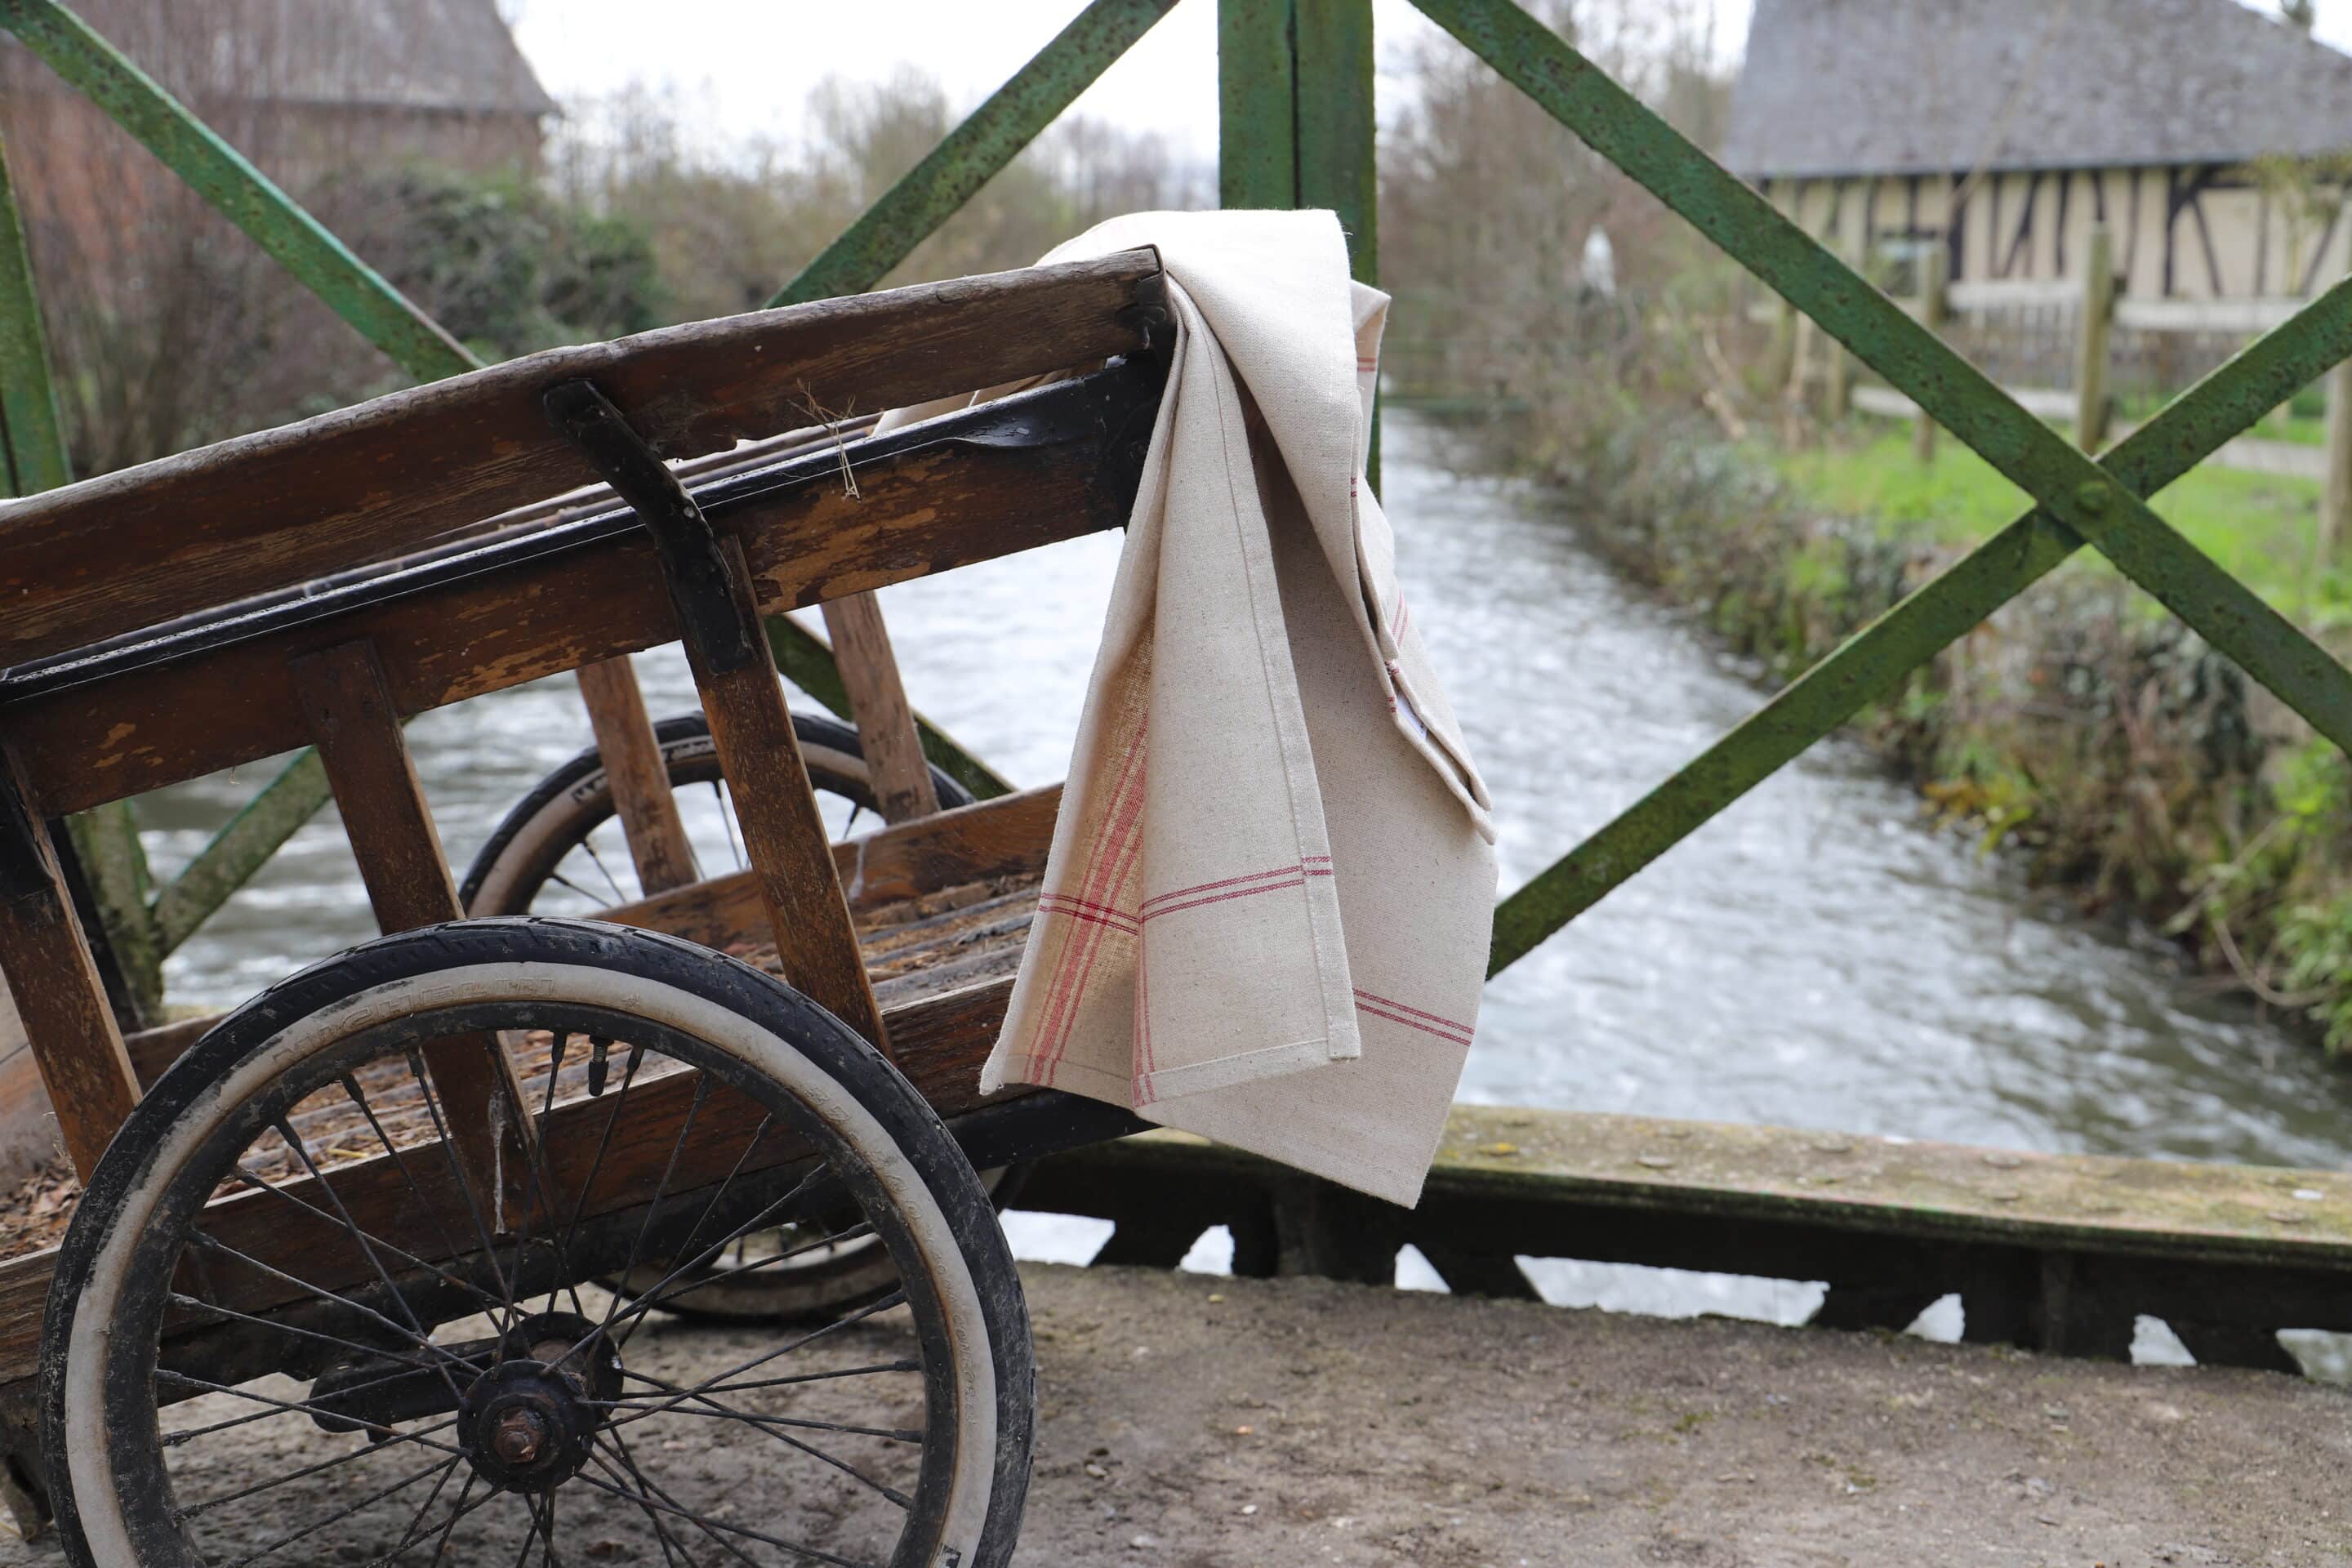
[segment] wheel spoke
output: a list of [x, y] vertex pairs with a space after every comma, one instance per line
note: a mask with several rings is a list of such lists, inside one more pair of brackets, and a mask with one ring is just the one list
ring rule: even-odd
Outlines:
[[[311, 1158], [292, 1128], [281, 1117], [277, 1129], [295, 1152], [319, 1190], [328, 1197], [337, 1215], [375, 1275], [390, 1300], [396, 1303], [419, 1343], [430, 1344], [430, 1333], [415, 1312], [405, 1295], [398, 1289], [370, 1240], [352, 1219], [343, 1201]], [[462, 1395], [445, 1361], [436, 1363], [453, 1400]]]
[[[683, 1560], [688, 1568], [700, 1568], [686, 1547], [671, 1534], [661, 1513], [645, 1506], [643, 1500], [635, 1500], [645, 1514], [663, 1549], [665, 1564], [671, 1563], [675, 1558]], [[621, 1464], [648, 1494], [653, 1489], [636, 1463], [626, 1441], [618, 1432], [608, 1428], [599, 1434], [599, 1438], [609, 1436]], [[594, 1456], [608, 1475], [619, 1479], [609, 1465], [604, 1464], [601, 1456]]]
[[616, 905], [632, 901], [612, 872], [596, 848], [592, 837], [583, 837], [580, 844], [612, 889]]
[[236, 1560], [229, 1568], [244, 1568], [378, 1502], [458, 1461], [445, 1460], [413, 1474], [261, 1550]]
[[[815, 1241], [710, 1274], [698, 1276], [656, 1295], [649, 1293], [634, 1300], [619, 1321], [642, 1317], [652, 1310], [686, 1294], [768, 1268], [821, 1249], [873, 1234], [869, 1224], [861, 1222]], [[625, 1344], [629, 1336], [625, 1333], [620, 1342]], [[674, 1271], [670, 1279], [677, 1279], [677, 1272]]]
[[709, 1408], [698, 1409], [678, 1405], [622, 1415], [609, 1424], [610, 1428], [621, 1427], [659, 1415], [673, 1415], [720, 1420], [730, 1420], [754, 1426], [770, 1426], [870, 1436], [919, 1447], [924, 1439], [922, 1432], [908, 1429], [881, 1428], [748, 1412], [722, 1405], [704, 1394], [696, 1394], [697, 1402]]
[[[347, 1095], [353, 1100], [431, 1221], [438, 1237], [452, 1260], [461, 1256], [463, 1251], [449, 1232], [437, 1205], [425, 1194], [398, 1144], [388, 1135], [353, 1075], [345, 1073], [342, 1082]], [[433, 1269], [443, 1278], [468, 1290], [487, 1306], [495, 1309], [499, 1304], [497, 1299], [469, 1282], [462, 1280], [442, 1269], [412, 1256], [411, 1259]]]
[[495, 1225], [488, 1225], [462, 1162], [457, 1159], [454, 1136], [443, 1117], [420, 1051], [412, 1046], [406, 1053], [406, 1059], [436, 1131], [437, 1142], [466, 1201], [469, 1216], [503, 1300], [508, 1323], [513, 1320], [514, 1289], [499, 1263], [490, 1235]]
[[[701, 1385], [699, 1392], [709, 1394], [731, 1393], [876, 1374], [921, 1371], [920, 1363], [910, 1360], [900, 1360], [858, 1367], [791, 1375], [739, 1384], [712, 1384]], [[625, 1394], [609, 1404], [623, 1408], [647, 1400], [652, 1396]]]
[[[709, 1095], [711, 1080], [707, 1073], [698, 1074], [693, 1098], [681, 1122], [661, 1177], [642, 1220], [626, 1262], [617, 1277], [625, 1280], [635, 1269], [685, 1147], [689, 1140], [692, 1129]], [[599, 1332], [608, 1329], [622, 1300], [616, 1293], [609, 1303]]]
[[[558, 1245], [559, 1273], [575, 1238], [612, 1142], [614, 1131], [635, 1074], [646, 1052], [633, 1048], [618, 1091], [601, 1131], [596, 1152], [574, 1202], [572, 1216]], [[580, 1315], [584, 1318], [588, 1315], [583, 1310]]]
[[[630, 1374], [677, 1396], [680, 1405], [688, 1399], [710, 1407], [710, 1413], [725, 1418], [742, 1420], [772, 1440], [808, 1456], [847, 1475], [903, 1509], [912, 1509], [912, 1500], [902, 1492], [868, 1476], [839, 1458], [780, 1430], [748, 1418], [698, 1391], [683, 1389], [641, 1374]], [[631, 1417], [632, 1421], [651, 1418], [656, 1415], [678, 1413], [677, 1404]]]
[[468, 1505], [467, 1500], [479, 1475], [470, 1468], [450, 1517], [443, 1525], [428, 1568], [436, 1568], [442, 1561], [457, 1524], [468, 1514], [483, 1506], [499, 1494], [496, 1490], [486, 1491], [480, 1500]]
[[[434, 1363], [404, 1356], [398, 1352], [250, 1314], [175, 1292], [169, 1292], [167, 1300], [173, 1305], [194, 1311], [212, 1314], [302, 1339], [328, 1344], [371, 1358], [383, 1358], [419, 1371], [433, 1371]], [[330, 1298], [340, 1305], [345, 1304], [341, 1298]], [[167, 1374], [159, 1370], [159, 1376]]]
[[[410, 1525], [392, 1551], [373, 1560], [372, 1568], [382, 1568], [394, 1561], [412, 1545], [421, 1542], [431, 1527], [426, 1521], [434, 1506], [445, 1489], [447, 1479], [457, 1472], [455, 1464], [445, 1470], [412, 1520]], [[474, 1473], [468, 1468], [468, 1486]], [[462, 1504], [464, 1495], [462, 1491], [459, 1500]]]
[[644, 1506], [677, 1514], [708, 1532], [721, 1531], [777, 1548], [813, 1561], [834, 1564], [840, 1568], [878, 1568], [872, 1562], [850, 1559], [715, 1519], [709, 1520], [677, 1506], [650, 1499], [636, 1500], [625, 1488], [599, 1479], [583, 1471], [574, 1479], [627, 1500], [642, 1500]]
[[[344, 1297], [275, 1268], [201, 1231], [191, 1231], [189, 1239], [196, 1245], [236, 1260], [271, 1279], [284, 1282], [331, 1305], [357, 1313], [429, 1352], [438, 1350], [424, 1333], [411, 1329], [351, 1298]], [[218, 1313], [232, 1310], [174, 1294], [175, 1301], [200, 1306]], [[415, 1363], [421, 1369], [430, 1369], [446, 1356]], [[370, 1354], [388, 1353], [379, 1350], [369, 1350]], [[352, 1343], [331, 1339], [331, 1342]], [[354, 1344], [352, 1348], [367, 1349]]]
[[[296, 1404], [253, 1395], [237, 1387], [205, 1383], [173, 1371], [160, 1368], [155, 1375], [214, 1392], [228, 1393], [265, 1404], [272, 1407], [194, 1428], [182, 1428], [160, 1434], [163, 1446], [168, 1447], [184, 1446], [194, 1438], [268, 1419], [284, 1412], [340, 1416], [343, 1413], [309, 1404]], [[404, 1369], [340, 1389], [337, 1393], [346, 1395], [395, 1382], [414, 1374]], [[395, 1435], [393, 1428], [362, 1421], [356, 1425], [369, 1432]]]
[[[280, 1474], [236, 1491], [174, 1510], [179, 1520], [191, 1519], [226, 1505], [291, 1482], [374, 1456], [382, 1450], [379, 1445], [372, 1443], [304, 1468]], [[415, 1433], [399, 1433], [394, 1436], [450, 1455], [449, 1465], [466, 1458], [464, 1451], [450, 1445], [432, 1443], [426, 1440], [434, 1434], [452, 1428], [457, 1424], [454, 1415], [446, 1421]]]

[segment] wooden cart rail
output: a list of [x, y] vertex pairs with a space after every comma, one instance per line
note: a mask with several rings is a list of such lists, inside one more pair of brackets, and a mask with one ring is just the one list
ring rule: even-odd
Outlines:
[[551, 351], [0, 506], [1, 660], [11, 664], [89, 644], [177, 616], [414, 550], [476, 520], [594, 481], [596, 470], [550, 431], [541, 395], [559, 383], [593, 380], [660, 456], [677, 459], [724, 450], [744, 438], [1045, 374], [1141, 349], [1145, 334], [1125, 316], [1159, 265], [1149, 250], [679, 326], [603, 344]]
[[[48, 816], [79, 811], [295, 748], [310, 739], [291, 691], [289, 658], [362, 637], [373, 642], [394, 707], [404, 716], [677, 639], [677, 630], [648, 536], [626, 510], [615, 510], [356, 580], [327, 593], [197, 620], [170, 637], [35, 664], [0, 680], [0, 722], [35, 797]], [[1056, 385], [979, 411], [817, 452], [694, 491], [716, 528], [740, 540], [761, 610], [781, 611], [1125, 523], [1158, 390], [1149, 366], [1136, 365]]]

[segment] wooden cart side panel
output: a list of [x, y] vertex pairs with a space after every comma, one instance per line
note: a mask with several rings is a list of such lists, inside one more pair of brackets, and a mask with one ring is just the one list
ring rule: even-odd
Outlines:
[[[888, 1009], [886, 1017], [899, 1067], [941, 1115], [951, 1117], [979, 1107], [978, 1076], [1010, 998], [1010, 980], [997, 980]], [[436, 1258], [446, 1219], [461, 1214], [454, 1190], [433, 1173], [446, 1167], [429, 1149], [408, 1159], [427, 1201], [443, 1209], [445, 1224], [439, 1227], [404, 1176], [383, 1156], [333, 1169], [328, 1175], [356, 1223], [372, 1235], [418, 1257]], [[205, 1232], [257, 1257], [317, 1259], [310, 1281], [332, 1289], [366, 1282], [368, 1268], [340, 1226], [305, 1218], [291, 1205], [264, 1194], [247, 1193], [215, 1203], [207, 1214]], [[669, 1154], [678, 1121], [692, 1097], [693, 1075], [682, 1074], [650, 1084], [644, 1118], [624, 1141], [617, 1135], [585, 1208], [589, 1218], [644, 1203]], [[56, 1258], [54, 1248], [0, 1262], [0, 1386], [35, 1375], [42, 1306]], [[697, 1120], [698, 1135], [680, 1154], [671, 1188], [681, 1193], [724, 1179], [757, 1120], [732, 1092], [712, 1096]], [[543, 1145], [557, 1158], [575, 1162], [555, 1172], [557, 1184], [576, 1191], [609, 1111], [610, 1100], [578, 1099], [555, 1107], [553, 1130]], [[303, 1299], [294, 1288], [246, 1269], [222, 1270], [218, 1304], [250, 1312]], [[762, 1143], [757, 1163], [782, 1163], [801, 1154], [783, 1139]], [[311, 1180], [286, 1184], [288, 1194], [326, 1209]], [[1001, 1104], [1026, 1090], [1009, 1089], [988, 1101]]]
[[[299, 707], [326, 772], [379, 927], [387, 934], [460, 919], [462, 913], [443, 849], [373, 646], [359, 640], [296, 659], [290, 671]], [[496, 1192], [500, 1172], [523, 1169], [520, 1160], [499, 1157], [500, 1126], [511, 1146], [527, 1124], [521, 1091], [506, 1052], [489, 1036], [436, 1040], [423, 1054], [460, 1153], [478, 1192]]]
[[[7, 727], [48, 810], [76, 812], [296, 748], [306, 742], [285, 668], [289, 657], [362, 637], [374, 643], [396, 706], [404, 716], [677, 638], [651, 542], [633, 531], [595, 548], [497, 572], [207, 654], [205, 658], [23, 700], [7, 712]], [[921, 450], [862, 470], [856, 497], [829, 487], [804, 489], [730, 515], [719, 526], [742, 535], [760, 607], [766, 615], [1125, 524], [1124, 498], [1101, 481], [1099, 447], [1073, 445], [1047, 449]]]
[[10, 748], [0, 743], [0, 789], [13, 797], [4, 805], [15, 826], [0, 821], [0, 831], [21, 832], [26, 884], [11, 897], [0, 897], [0, 963], [58, 1125], [59, 1136], [79, 1174], [87, 1182], [109, 1142], [140, 1092], [130, 1058], [48, 837], [37, 793], [28, 788]]
[[[511, 567], [170, 665], [20, 701], [7, 711], [6, 724], [47, 809], [71, 813], [306, 744], [285, 668], [290, 656], [362, 637], [375, 644], [394, 701], [403, 716], [674, 640], [677, 634], [649, 540], [629, 531], [592, 549]], [[770, 614], [1125, 524], [1126, 496], [1103, 479], [1101, 447], [1077, 443], [1048, 448], [923, 449], [861, 469], [857, 495], [830, 487], [805, 488], [730, 513], [719, 526], [742, 537], [761, 611]]]
[[665, 458], [692, 458], [780, 430], [1003, 383], [1140, 349], [1143, 332], [1122, 319], [1157, 260], [1143, 250], [1085, 262], [981, 277], [690, 324], [598, 345], [555, 350], [0, 506], [0, 589], [11, 609], [0, 630], [0, 666], [68, 650], [178, 616], [415, 549], [478, 519], [595, 480], [584, 459], [548, 430], [539, 395], [558, 382], [593, 379]]

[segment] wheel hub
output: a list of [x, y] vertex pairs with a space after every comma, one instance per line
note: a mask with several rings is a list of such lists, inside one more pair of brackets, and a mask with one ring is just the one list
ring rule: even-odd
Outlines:
[[616, 1352], [597, 1326], [572, 1313], [538, 1314], [517, 1324], [501, 1341], [499, 1359], [465, 1392], [458, 1409], [457, 1438], [478, 1474], [498, 1489], [545, 1493], [577, 1473], [588, 1462], [594, 1438], [621, 1387], [621, 1364]]

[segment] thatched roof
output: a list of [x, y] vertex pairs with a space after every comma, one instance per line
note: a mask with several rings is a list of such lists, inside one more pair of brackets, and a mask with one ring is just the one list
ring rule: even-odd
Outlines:
[[2310, 155], [2352, 150], [2352, 58], [2282, 22], [2228, 0], [1756, 0], [1745, 65], [1734, 94], [1724, 160], [1748, 178], [2241, 163], [2266, 153]]

